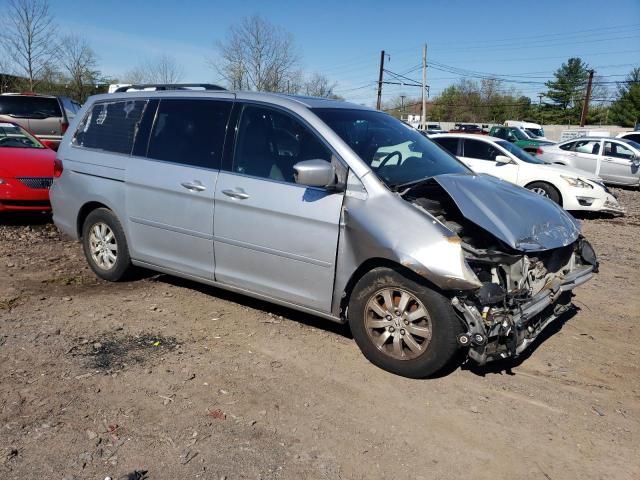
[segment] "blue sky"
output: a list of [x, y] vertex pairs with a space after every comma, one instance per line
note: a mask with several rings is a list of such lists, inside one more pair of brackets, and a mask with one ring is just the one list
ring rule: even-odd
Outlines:
[[[492, 1], [362, 1], [358, 0], [286, 1], [204, 1], [200, 0], [137, 2], [116, 0], [94, 1], [50, 0], [53, 13], [62, 31], [73, 31], [87, 38], [99, 56], [101, 71], [115, 77], [141, 61], [165, 53], [172, 55], [184, 68], [186, 82], [202, 82], [219, 80], [206, 59], [215, 59], [214, 42], [225, 38], [228, 28], [244, 16], [256, 13], [293, 33], [305, 71], [323, 73], [338, 83], [337, 92], [349, 100], [370, 105], [374, 100], [380, 50], [384, 49], [390, 56], [387, 69], [419, 80], [421, 71], [410, 71], [420, 63], [423, 42], [428, 43], [428, 59], [453, 67], [506, 76], [519, 91], [534, 98], [545, 89], [543, 83], [569, 56], [580, 56], [608, 81], [620, 80], [634, 66], [640, 66], [640, 0], [600, 1]], [[432, 97], [461, 76], [437, 70], [434, 65], [427, 73]], [[419, 88], [404, 86], [385, 86], [383, 98], [389, 99], [402, 93], [408, 96], [419, 96]]]

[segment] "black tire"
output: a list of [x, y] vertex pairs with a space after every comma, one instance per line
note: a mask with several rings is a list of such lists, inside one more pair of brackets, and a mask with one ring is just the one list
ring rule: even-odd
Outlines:
[[[127, 241], [122, 227], [119, 221], [112, 211], [105, 208], [98, 208], [89, 213], [84, 222], [82, 230], [82, 243], [85, 256], [89, 265], [96, 275], [102, 279], [114, 282], [119, 281], [125, 278], [132, 268]], [[108, 269], [105, 265], [99, 265], [100, 258], [100, 254], [96, 254], [97, 261], [92, 253], [92, 239], [91, 235], [93, 227], [100, 228], [101, 225], [105, 225], [113, 234], [115, 241], [116, 249], [115, 260]], [[110, 248], [105, 245], [105, 249]]]
[[546, 197], [553, 201], [558, 205], [562, 205], [561, 198], [559, 191], [552, 185], [548, 183], [540, 181], [541, 182], [533, 182], [527, 185], [526, 188], [537, 193]]
[[[462, 325], [455, 313], [449, 299], [424, 284], [419, 278], [410, 274], [406, 275], [399, 270], [381, 267], [373, 269], [364, 275], [355, 286], [349, 301], [348, 319], [354, 339], [364, 355], [373, 364], [392, 373], [411, 378], [422, 378], [430, 376], [441, 370], [453, 360], [459, 349], [456, 338], [462, 331]], [[412, 352], [405, 340], [407, 331], [397, 329], [402, 327], [402, 316], [395, 316], [392, 322], [400, 318], [399, 327], [381, 327], [379, 336], [375, 337], [378, 331], [370, 328], [370, 321], [386, 321], [382, 317], [378, 320], [368, 307], [370, 300], [378, 302], [382, 297], [380, 292], [388, 289], [396, 289], [401, 290], [415, 297], [428, 313], [431, 335], [429, 342], [419, 345], [425, 350], [420, 353]], [[399, 341], [402, 354], [418, 355], [412, 358], [401, 359], [392, 357], [395, 345], [396, 337], [388, 337], [379, 348], [374, 341], [380, 342], [384, 335], [389, 335], [390, 328], [394, 328], [394, 336], [404, 331]], [[396, 306], [400, 301], [400, 296], [393, 296], [392, 303]], [[416, 311], [419, 305], [415, 302]]]

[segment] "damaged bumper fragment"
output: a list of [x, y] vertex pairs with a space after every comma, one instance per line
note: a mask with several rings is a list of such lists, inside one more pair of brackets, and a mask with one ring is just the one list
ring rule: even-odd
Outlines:
[[[468, 356], [481, 365], [493, 360], [516, 357], [524, 351], [549, 324], [571, 308], [572, 290], [590, 279], [597, 270], [598, 266], [594, 251], [587, 241], [581, 238], [570, 246], [572, 250], [567, 262], [557, 267], [552, 258], [563, 252], [545, 252], [539, 257], [524, 255], [513, 264], [494, 264], [488, 268], [491, 274], [499, 283], [485, 282], [482, 287], [472, 294], [453, 296], [452, 303], [467, 330], [457, 338], [461, 346], [469, 347]], [[507, 291], [508, 286], [514, 287]]]

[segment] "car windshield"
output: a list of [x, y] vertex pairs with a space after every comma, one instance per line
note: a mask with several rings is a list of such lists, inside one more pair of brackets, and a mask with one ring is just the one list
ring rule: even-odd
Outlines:
[[536, 137], [544, 137], [544, 133], [543, 129], [531, 128], [526, 128], [525, 130], [535, 138]]
[[640, 143], [627, 139], [625, 139], [625, 143], [626, 143], [634, 148], [639, 151], [640, 151]]
[[519, 147], [511, 143], [501, 140], [495, 142], [503, 148], [508, 151], [519, 159], [525, 162], [535, 164], [544, 164], [547, 163], [529, 154], [523, 150]]
[[0, 122], [0, 148], [45, 148], [38, 140], [18, 125], [12, 123]]
[[528, 140], [530, 139], [528, 135], [524, 133], [525, 132], [518, 128], [513, 128], [511, 131], [518, 140]]
[[348, 144], [385, 184], [392, 188], [416, 182], [442, 174], [455, 173], [473, 173], [453, 156], [414, 129], [385, 113], [367, 110], [353, 109], [329, 109], [319, 108], [312, 111], [321, 119]]

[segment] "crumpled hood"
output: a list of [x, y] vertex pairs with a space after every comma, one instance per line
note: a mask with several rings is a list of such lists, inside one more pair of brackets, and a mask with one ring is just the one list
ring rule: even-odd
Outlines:
[[552, 201], [518, 186], [489, 175], [445, 174], [433, 178], [450, 196], [465, 218], [487, 231], [513, 248], [522, 251], [544, 251], [565, 246], [575, 241], [580, 233], [580, 225], [573, 217]]

